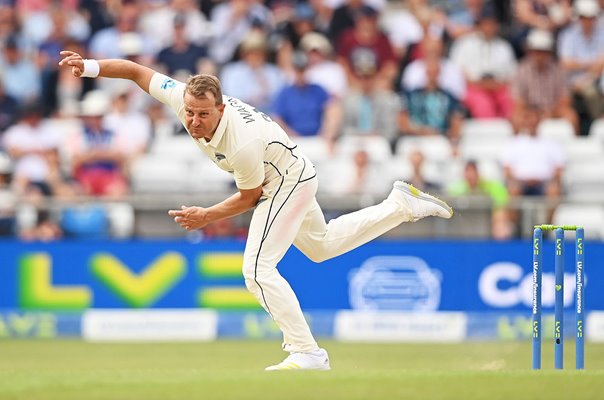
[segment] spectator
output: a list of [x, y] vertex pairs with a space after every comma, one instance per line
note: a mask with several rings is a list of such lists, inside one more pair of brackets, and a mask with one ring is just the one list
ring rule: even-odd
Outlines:
[[443, 49], [444, 45], [442, 40], [428, 37], [422, 41], [423, 58], [412, 61], [405, 69], [401, 81], [402, 87], [404, 91], [412, 91], [417, 89], [424, 88], [427, 84], [426, 64], [429, 62], [437, 62], [440, 66], [440, 71], [438, 84], [440, 88], [448, 92], [461, 101], [465, 97], [466, 87], [465, 79], [459, 66], [443, 55]]
[[573, 97], [574, 105], [582, 119], [581, 124], [582, 134], [587, 134], [590, 122], [603, 114], [603, 101], [602, 96], [597, 89], [597, 81], [601, 76], [604, 64], [604, 27], [596, 21], [600, 11], [600, 7], [596, 0], [577, 0], [574, 5], [575, 13], [578, 17], [578, 20], [565, 29], [560, 35], [558, 51], [561, 63], [568, 73]]
[[30, 42], [37, 46], [49, 40], [56, 30], [63, 30], [66, 36], [81, 41], [87, 40], [90, 34], [90, 28], [86, 19], [75, 7], [66, 6], [66, 2], [56, 1], [39, 2], [43, 6], [36, 10], [31, 10], [31, 12], [21, 13], [22, 29], [22, 35]]
[[464, 0], [463, 3], [464, 6], [455, 10], [449, 11], [447, 17], [446, 16], [445, 28], [448, 35], [453, 41], [463, 36], [474, 32], [476, 25], [476, 21], [478, 20], [481, 11], [484, 6], [484, 0]]
[[128, 84], [114, 88], [111, 111], [105, 116], [104, 123], [104, 127], [115, 134], [121, 144], [120, 149], [125, 155], [129, 163], [139, 156], [145, 153], [149, 146], [151, 137], [151, 123], [149, 117], [143, 113], [131, 110], [129, 104], [131, 94]]
[[512, 84], [512, 92], [517, 115], [522, 115], [526, 106], [538, 109], [544, 118], [564, 118], [570, 121], [578, 134], [578, 117], [571, 104], [571, 99], [566, 77], [566, 73], [562, 67], [553, 57], [553, 35], [547, 31], [535, 29], [528, 35], [526, 44], [527, 54], [525, 58], [520, 64]]
[[125, 146], [114, 132], [103, 127], [103, 116], [109, 111], [109, 100], [103, 92], [97, 91], [91, 91], [85, 96], [81, 106], [81, 115], [83, 122], [83, 129], [75, 140], [70, 141], [73, 175], [76, 181], [83, 189], [85, 194], [95, 196], [107, 196], [117, 198], [126, 194], [128, 190], [127, 181], [124, 172], [127, 160], [123, 150]]
[[[79, 79], [73, 76], [69, 70], [64, 68], [58, 69], [56, 81], [53, 86], [45, 88], [48, 92], [46, 94], [48, 104], [57, 104], [54, 108], [58, 111], [58, 115], [62, 117], [73, 117], [78, 115], [79, 109], [79, 101], [86, 92], [92, 90], [95, 82], [91, 79]], [[65, 47], [66, 50], [74, 51], [86, 55], [86, 51], [81, 43], [74, 41], [68, 41]]]
[[211, 19], [214, 29], [214, 37], [210, 46], [210, 57], [219, 65], [223, 65], [232, 60], [235, 54], [237, 47], [247, 36], [255, 25], [261, 31], [271, 26], [270, 11], [257, 0], [228, 0], [217, 6], [212, 10]]
[[508, 118], [512, 117], [513, 105], [509, 89], [509, 82], [516, 68], [516, 61], [512, 47], [504, 40], [498, 37], [499, 27], [494, 8], [487, 4], [482, 10], [477, 25], [476, 32], [461, 37], [454, 42], [451, 51], [451, 58], [464, 72], [467, 83], [467, 90], [465, 103], [471, 115], [475, 118]]
[[537, 127], [541, 120], [540, 111], [532, 107], [526, 107], [520, 121], [520, 130], [504, 150], [502, 161], [508, 189], [511, 196], [546, 196], [550, 198], [558, 198], [561, 193], [561, 177], [566, 158], [562, 148], [554, 141], [537, 135]]
[[364, 0], [346, 0], [346, 2], [335, 9], [332, 15], [328, 30], [328, 36], [333, 42], [337, 43], [340, 39], [340, 35], [347, 30], [354, 27], [356, 14], [364, 5]]
[[[387, 35], [397, 57], [397, 58], [402, 59], [409, 57], [408, 51], [415, 45], [421, 42], [424, 37], [424, 28], [414, 12], [419, 8], [415, 5], [408, 7], [399, 7], [389, 12], [389, 17], [384, 22], [384, 30]], [[429, 7], [428, 9], [421, 7], [430, 14]]]
[[258, 32], [252, 32], [241, 44], [241, 61], [230, 63], [223, 68], [221, 78], [224, 92], [237, 98], [263, 111], [269, 111], [276, 95], [285, 84], [285, 79], [281, 71], [273, 64], [267, 62], [267, 48], [266, 37]]
[[58, 151], [60, 140], [57, 132], [52, 131], [42, 120], [42, 108], [40, 104], [31, 102], [24, 105], [20, 112], [20, 121], [5, 132], [3, 140], [3, 146], [14, 162], [14, 168], [12, 178], [14, 191], [19, 195], [36, 197], [45, 196], [51, 196], [60, 182]]
[[425, 161], [425, 156], [421, 151], [416, 149], [410, 152], [408, 158], [411, 168], [411, 175], [405, 180], [421, 191], [438, 192], [441, 190], [441, 186], [438, 182], [434, 182], [424, 175]]
[[439, 87], [440, 66], [438, 61], [429, 59], [426, 63], [427, 87], [407, 92], [404, 96], [404, 105], [400, 120], [401, 131], [405, 134], [422, 136], [429, 135], [446, 135], [454, 145], [459, 139], [460, 131], [463, 120], [463, 110], [458, 100], [448, 92]]
[[11, 96], [6, 94], [3, 87], [2, 82], [0, 82], [0, 135], [9, 127], [14, 123], [17, 115], [19, 106], [16, 100]]
[[351, 135], [360, 136], [375, 135], [384, 137], [394, 146], [399, 136], [397, 120], [401, 111], [401, 102], [399, 97], [391, 90], [383, 88], [377, 82], [377, 60], [370, 58], [364, 59], [360, 58], [356, 60], [353, 66], [355, 75], [359, 76], [360, 82], [359, 88], [351, 88], [343, 100], [343, 120], [341, 134], [347, 136]]
[[572, 13], [571, 0], [514, 0], [514, 6], [513, 8], [517, 33], [512, 36], [512, 42], [522, 50], [521, 45], [531, 29], [538, 29], [547, 31], [553, 34], [563, 28], [571, 21]]
[[103, 29], [94, 34], [91, 38], [89, 45], [89, 52], [91, 56], [97, 59], [108, 58], [124, 58], [128, 55], [122, 52], [118, 44], [123, 34], [136, 34], [140, 37], [142, 48], [142, 53], [149, 58], [153, 53], [153, 49], [151, 41], [145, 36], [137, 32], [137, 25], [142, 11], [140, 5], [134, 0], [123, 1], [114, 26]]
[[17, 197], [10, 187], [11, 181], [12, 166], [9, 157], [5, 154], [0, 152], [0, 237], [14, 236], [15, 230], [16, 219], [15, 212], [17, 204]]
[[140, 24], [140, 30], [145, 36], [149, 38], [155, 49], [162, 49], [173, 45], [176, 30], [166, 29], [167, 27], [171, 27], [178, 15], [179, 19], [181, 31], [177, 33], [182, 36], [183, 40], [195, 46], [205, 47], [213, 34], [213, 28], [211, 24], [200, 10], [197, 4], [198, 0], [170, 0], [163, 2], [161, 6], [142, 14]]
[[309, 61], [309, 66], [306, 72], [306, 77], [310, 83], [314, 83], [324, 88], [330, 95], [340, 99], [344, 97], [347, 89], [346, 73], [342, 66], [336, 62], [332, 60], [332, 48], [327, 38], [319, 33], [312, 32], [307, 34], [302, 38], [300, 46], [305, 51]]
[[371, 57], [376, 60], [377, 74], [375, 78], [379, 83], [385, 87], [391, 88], [397, 69], [397, 61], [392, 47], [387, 37], [380, 29], [378, 25], [378, 12], [370, 6], [362, 6], [355, 14], [355, 22], [354, 27], [343, 32], [340, 37], [337, 43], [337, 53], [340, 61], [347, 70], [350, 83], [356, 83], [359, 77], [354, 72], [353, 65], [357, 59], [363, 59]]
[[296, 52], [293, 56], [293, 65], [295, 69], [294, 84], [284, 87], [277, 96], [272, 109], [274, 118], [290, 136], [322, 136], [330, 142], [334, 141], [339, 125], [338, 120], [339, 106], [321, 86], [307, 82], [305, 75], [309, 60], [303, 52]]
[[19, 238], [24, 241], [31, 242], [49, 242], [61, 239], [63, 235], [62, 230], [49, 211], [45, 210], [41, 210], [36, 212], [36, 218], [35, 225], [30, 228], [23, 229], [19, 234]]
[[449, 194], [456, 197], [467, 196], [488, 196], [492, 202], [491, 227], [491, 236], [497, 240], [505, 240], [511, 238], [512, 234], [512, 222], [507, 207], [509, 200], [509, 195], [505, 185], [496, 180], [486, 179], [480, 175], [477, 163], [473, 159], [466, 162], [464, 169], [464, 179], [453, 183], [448, 189]]
[[25, 57], [19, 47], [17, 37], [12, 36], [7, 39], [5, 44], [3, 53], [4, 57], [0, 66], [2, 82], [6, 94], [14, 98], [21, 104], [38, 98], [41, 91], [41, 79], [40, 74], [34, 63]]
[[186, 21], [186, 17], [181, 14], [177, 14], [172, 21], [173, 31], [173, 35], [171, 44], [160, 51], [157, 57], [157, 63], [164, 67], [167, 74], [172, 75], [185, 70], [187, 74], [192, 75], [196, 74], [200, 69], [200, 64], [207, 56], [207, 52], [205, 48], [197, 45], [190, 42], [185, 33]]
[[312, 7], [307, 3], [299, 3], [295, 6], [293, 15], [291, 19], [285, 22], [284, 26], [280, 30], [280, 37], [282, 41], [282, 45], [287, 45], [289, 51], [298, 50], [302, 37], [308, 33], [315, 31], [314, 19], [316, 15]]

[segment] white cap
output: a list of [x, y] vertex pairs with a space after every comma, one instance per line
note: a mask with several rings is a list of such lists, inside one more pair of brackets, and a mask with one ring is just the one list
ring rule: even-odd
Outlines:
[[102, 116], [108, 112], [110, 107], [110, 99], [108, 95], [104, 92], [100, 90], [94, 90], [87, 93], [81, 103], [81, 110], [80, 115], [86, 117]]
[[331, 44], [330, 44], [328, 39], [323, 35], [319, 33], [315, 32], [309, 32], [304, 35], [301, 40], [300, 43], [301, 48], [305, 51], [310, 51], [315, 50], [319, 51], [322, 55], [329, 55], [332, 50]]
[[143, 51], [143, 40], [140, 34], [133, 32], [128, 32], [120, 34], [118, 42], [118, 48], [120, 52], [124, 57], [141, 55]]
[[553, 51], [553, 45], [554, 41], [553, 36], [550, 31], [539, 29], [532, 29], [526, 39], [526, 46], [528, 50]]
[[591, 18], [595, 18], [599, 15], [600, 9], [598, 2], [595, 0], [577, 0], [574, 4], [575, 13], [579, 16]]

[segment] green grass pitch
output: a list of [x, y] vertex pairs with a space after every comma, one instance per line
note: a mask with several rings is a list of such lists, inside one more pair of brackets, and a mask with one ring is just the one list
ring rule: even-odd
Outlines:
[[568, 370], [553, 371], [553, 343], [544, 343], [543, 371], [530, 371], [530, 343], [506, 342], [490, 342], [455, 344], [368, 344], [321, 342], [330, 352], [333, 370], [328, 372], [263, 372], [264, 366], [280, 361], [285, 355], [277, 342], [224, 340], [210, 343], [106, 344], [93, 344], [75, 340], [0, 340], [0, 399], [59, 399], [64, 400], [121, 399], [238, 399], [324, 399], [328, 400], [377, 399], [487, 399], [491, 400], [544, 399], [604, 399], [604, 344], [586, 343], [586, 371], [574, 371], [574, 343], [567, 342], [565, 362]]

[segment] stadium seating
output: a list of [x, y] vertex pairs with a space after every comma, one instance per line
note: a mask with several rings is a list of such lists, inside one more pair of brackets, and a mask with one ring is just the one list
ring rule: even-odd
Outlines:
[[576, 138], [573, 126], [568, 120], [562, 119], [546, 119], [541, 122], [538, 127], [537, 130], [538, 135], [549, 138], [556, 141], [564, 146], [572, 141]]
[[[604, 239], [604, 206], [597, 204], [563, 203], [558, 206], [555, 211], [552, 219], [553, 224], [560, 225], [569, 224], [583, 226], [585, 229], [585, 237], [588, 239]], [[570, 237], [574, 237], [574, 235], [567, 235]]]
[[423, 154], [426, 160], [444, 162], [450, 160], [453, 154], [450, 142], [445, 136], [433, 136], [419, 137], [407, 136], [400, 139], [397, 144], [395, 153], [407, 159], [413, 151], [418, 150]]

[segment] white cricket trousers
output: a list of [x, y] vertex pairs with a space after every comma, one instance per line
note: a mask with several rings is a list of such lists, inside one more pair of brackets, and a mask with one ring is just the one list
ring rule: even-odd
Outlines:
[[320, 262], [347, 252], [368, 242], [411, 218], [406, 208], [396, 201], [392, 194], [380, 204], [369, 207], [341, 216], [326, 223], [321, 209], [315, 198], [318, 185], [316, 177], [304, 180], [300, 178], [306, 175], [304, 169], [313, 167], [304, 160], [299, 160], [294, 168], [282, 177], [280, 184], [273, 191], [270, 197], [258, 204], [253, 214], [244, 255], [243, 273], [247, 287], [255, 296], [261, 305], [271, 316], [283, 333], [283, 350], [290, 352], [312, 352], [319, 348], [304, 317], [296, 296], [289, 284], [278, 272], [277, 266], [289, 248], [293, 244], [312, 261]]

